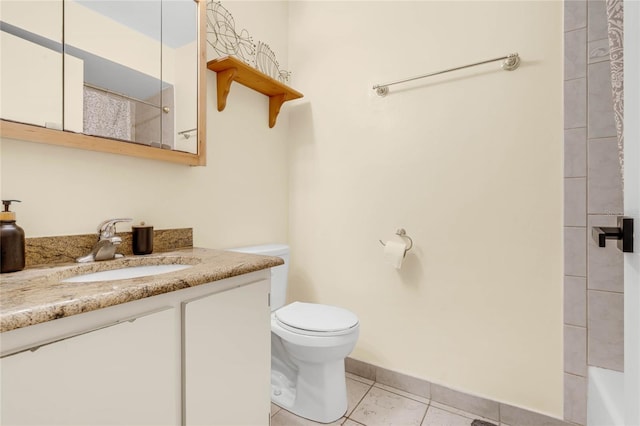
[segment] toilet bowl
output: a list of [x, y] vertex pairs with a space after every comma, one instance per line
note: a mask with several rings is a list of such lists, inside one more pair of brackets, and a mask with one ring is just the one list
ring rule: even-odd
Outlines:
[[[330, 315], [340, 309], [333, 306], [295, 302], [274, 312], [271, 320], [272, 342], [272, 402], [298, 415], [318, 422], [331, 423], [346, 414], [347, 406], [344, 360], [355, 346], [359, 333], [359, 324], [356, 316], [344, 309], [344, 326], [339, 328], [326, 326], [326, 330], [320, 330], [323, 314]], [[289, 315], [282, 321], [282, 314], [291, 314], [291, 309], [295, 309], [297, 321], [294, 326]], [[311, 328], [304, 320], [310, 320], [315, 323]], [[280, 347], [282, 350], [274, 350], [273, 346]]]
[[347, 402], [344, 360], [354, 348], [359, 335], [359, 321], [355, 314], [345, 309], [335, 306], [312, 303], [295, 302], [284, 306], [286, 292], [289, 250], [288, 246], [274, 244], [233, 249], [235, 251], [283, 257], [285, 264], [271, 269], [272, 304], [271, 325], [271, 400], [279, 406], [299, 416], [321, 423], [331, 423], [344, 415], [347, 409]]

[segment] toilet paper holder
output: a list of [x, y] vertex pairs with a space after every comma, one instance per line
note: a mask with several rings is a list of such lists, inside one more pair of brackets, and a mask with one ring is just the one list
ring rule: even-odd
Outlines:
[[[407, 252], [413, 247], [413, 241], [411, 237], [410, 237], [406, 234], [406, 230], [403, 228], [398, 228], [395, 234], [401, 237], [409, 240], [409, 244], [405, 249], [404, 255], [406, 256]], [[381, 240], [378, 241], [383, 245], [381, 246], [386, 246], [386, 244]]]

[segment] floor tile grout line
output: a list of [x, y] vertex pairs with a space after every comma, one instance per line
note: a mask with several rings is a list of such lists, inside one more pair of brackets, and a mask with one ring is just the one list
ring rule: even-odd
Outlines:
[[[478, 419], [484, 419], [492, 423], [496, 421], [498, 426], [500, 424], [500, 420], [492, 419], [479, 414], [476, 414], [453, 407], [439, 402], [439, 406], [435, 406], [432, 404], [433, 400], [429, 398], [427, 403], [410, 398], [406, 395], [402, 395], [389, 391], [390, 392], [402, 397], [413, 400], [413, 401], [427, 405], [425, 412], [420, 421], [420, 426], [424, 422], [428, 413], [431, 408], [435, 408], [456, 416], [462, 417], [472, 422], [473, 420]], [[348, 416], [348, 420], [355, 421], [349, 417]], [[385, 390], [387, 389], [377, 388], [380, 389]], [[360, 421], [356, 423], [361, 424]]]
[[[426, 406], [425, 412], [422, 416], [419, 425], [423, 424], [430, 409], [437, 408], [448, 413], [465, 418], [472, 421], [478, 418], [485, 419], [491, 422], [497, 421], [478, 414], [471, 413], [443, 403], [438, 402], [439, 406], [434, 406], [432, 402], [436, 402], [431, 398], [427, 398], [407, 392], [397, 388], [374, 381], [371, 383], [367, 383], [357, 380], [357, 375], [351, 373], [350, 379], [367, 386], [366, 391], [354, 406], [352, 410], [343, 416], [343, 420], [339, 425], [343, 425], [348, 421], [352, 422], [360, 426], [368, 426], [368, 425], [352, 418], [352, 414], [355, 413], [359, 406], [374, 387], [383, 391], [386, 391], [402, 398], [408, 399]], [[502, 424], [500, 405], [498, 408], [498, 415], [497, 426]], [[279, 410], [270, 417], [272, 418], [277, 415], [282, 411], [289, 411], [278, 406]]]
[[345, 416], [346, 418], [352, 420], [350, 416], [354, 413], [360, 404], [364, 399], [369, 392], [373, 387], [373, 385], [368, 385], [369, 387], [367, 390], [355, 405], [353, 409], [349, 414]]
[[431, 407], [431, 399], [429, 399], [428, 401], [427, 407], [424, 414], [421, 419], [420, 422], [420, 426], [423, 424], [426, 418], [428, 412]]

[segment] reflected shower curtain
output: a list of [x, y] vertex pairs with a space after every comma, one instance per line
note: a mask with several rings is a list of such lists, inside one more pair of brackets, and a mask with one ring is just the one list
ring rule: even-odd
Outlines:
[[132, 141], [132, 116], [134, 113], [134, 105], [127, 99], [121, 96], [91, 87], [85, 85], [83, 97], [84, 102], [83, 127], [83, 131], [85, 134], [110, 138], [128, 141]]
[[623, 90], [624, 86], [623, 51], [623, 0], [607, 0], [608, 41], [609, 40], [611, 79], [612, 84], [613, 104], [617, 132], [618, 148], [618, 152], [623, 182], [624, 185], [624, 156], [623, 152], [624, 142], [623, 124], [624, 110], [624, 105]]

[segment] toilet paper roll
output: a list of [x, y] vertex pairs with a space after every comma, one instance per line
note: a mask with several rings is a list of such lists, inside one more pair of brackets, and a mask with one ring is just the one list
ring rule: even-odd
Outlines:
[[385, 243], [384, 252], [385, 260], [391, 264], [397, 269], [400, 269], [404, 260], [406, 245], [404, 242], [392, 241], [388, 241]]

